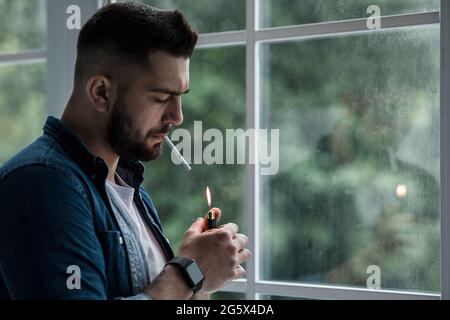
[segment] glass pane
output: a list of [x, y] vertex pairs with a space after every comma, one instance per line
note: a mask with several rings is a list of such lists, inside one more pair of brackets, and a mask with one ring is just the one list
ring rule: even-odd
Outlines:
[[217, 292], [213, 294], [212, 294], [211, 298], [214, 300], [244, 300], [246, 299], [246, 295], [245, 293], [231, 292]]
[[262, 123], [269, 128], [280, 128], [280, 169], [277, 175], [263, 177], [262, 264], [262, 278], [267, 279], [314, 283], [336, 284], [363, 287], [374, 287], [428, 291], [439, 291], [439, 172], [439, 26], [427, 26], [387, 32], [263, 45], [263, 104]]
[[[246, 189], [246, 170], [244, 165], [206, 164], [202, 156], [201, 164], [193, 164], [192, 169], [189, 173], [180, 165], [174, 165], [168, 148], [164, 145], [163, 155], [158, 159], [148, 164], [146, 172], [146, 187], [151, 193], [163, 222], [166, 233], [175, 249], [179, 247], [183, 234], [195, 218], [206, 215], [207, 205], [205, 193], [206, 185], [212, 189], [212, 205], [221, 208], [223, 214], [222, 222], [236, 222], [243, 229]], [[183, 99], [183, 107], [184, 121], [182, 128], [187, 129], [192, 137], [191, 150], [191, 163], [194, 158], [194, 145], [202, 145], [203, 151], [211, 143], [201, 137], [208, 128], [217, 128], [225, 135], [225, 128], [245, 128], [245, 47], [229, 47], [217, 49], [205, 49], [196, 51], [191, 61], [190, 72], [190, 91]], [[201, 121], [202, 129], [194, 131], [194, 121]], [[180, 144], [182, 139], [176, 143], [172, 132], [171, 136], [175, 145]], [[188, 158], [184, 150], [182, 150], [183, 155]]]
[[13, 65], [0, 65], [0, 99], [0, 165], [7, 160], [17, 152], [42, 134], [42, 129], [47, 113], [46, 107], [45, 84], [45, 63], [35, 63], [37, 64]]
[[261, 3], [261, 27], [273, 27], [313, 23], [338, 20], [343, 20], [369, 17], [373, 14], [366, 11], [370, 5], [378, 5], [380, 9], [380, 14], [383, 16], [421, 12], [439, 10], [439, 0], [382, 0], [374, 2], [373, 0], [304, 0], [300, 1], [296, 0], [263, 0]]
[[241, 29], [245, 29], [245, 17], [246, 1], [242, 0], [134, 0], [162, 9], [177, 9], [184, 13], [192, 26], [197, 32], [204, 33], [241, 30]]
[[0, 0], [0, 53], [7, 53], [29, 49], [39, 49], [45, 47], [46, 37], [46, 0], [23, 0], [19, 1], [15, 0]]

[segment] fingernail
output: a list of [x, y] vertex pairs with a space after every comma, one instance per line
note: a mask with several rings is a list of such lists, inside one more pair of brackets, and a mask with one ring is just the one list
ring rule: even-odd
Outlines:
[[197, 222], [199, 222], [204, 219], [201, 217], [199, 217], [196, 221]]

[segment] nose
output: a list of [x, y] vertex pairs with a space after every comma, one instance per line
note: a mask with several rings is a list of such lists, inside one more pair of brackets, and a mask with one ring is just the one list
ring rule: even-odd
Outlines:
[[163, 123], [172, 125], [177, 126], [181, 125], [183, 123], [183, 119], [182, 106], [181, 96], [174, 96], [167, 108], [163, 119]]

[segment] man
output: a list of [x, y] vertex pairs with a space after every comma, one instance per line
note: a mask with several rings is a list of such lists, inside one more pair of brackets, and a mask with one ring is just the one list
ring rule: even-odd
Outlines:
[[[102, 8], [81, 29], [78, 41], [73, 92], [60, 120], [49, 116], [42, 136], [7, 162], [0, 170], [0, 298], [7, 299], [185, 299], [206, 297], [233, 279], [246, 276], [241, 264], [249, 259], [250, 253], [246, 248], [249, 239], [238, 231], [237, 225], [230, 223], [213, 230], [206, 230], [206, 219], [200, 218], [190, 226], [175, 257], [161, 230], [161, 225], [150, 196], [140, 186], [143, 179], [143, 161], [153, 160], [160, 155], [164, 136], [174, 127], [182, 123], [181, 96], [189, 91], [189, 61], [198, 37], [179, 11], [162, 11], [144, 5], [129, 3], [117, 3]], [[216, 215], [220, 217], [220, 209], [214, 208]]]

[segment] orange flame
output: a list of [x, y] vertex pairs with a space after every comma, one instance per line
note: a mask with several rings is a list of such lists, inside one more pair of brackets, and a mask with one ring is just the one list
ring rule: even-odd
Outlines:
[[211, 206], [211, 195], [209, 187], [207, 185], [206, 190], [206, 195], [208, 204], [208, 208], [212, 207]]

